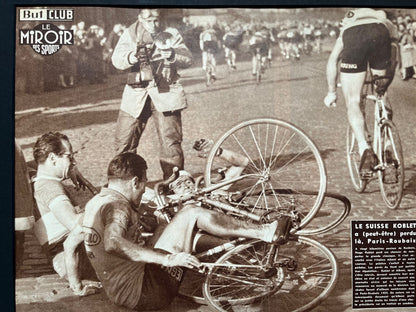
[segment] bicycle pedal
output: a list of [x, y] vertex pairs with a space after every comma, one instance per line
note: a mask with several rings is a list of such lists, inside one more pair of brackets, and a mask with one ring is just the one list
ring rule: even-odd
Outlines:
[[372, 178], [373, 176], [373, 171], [367, 171], [363, 172], [360, 172], [360, 178], [363, 180], [368, 180]]

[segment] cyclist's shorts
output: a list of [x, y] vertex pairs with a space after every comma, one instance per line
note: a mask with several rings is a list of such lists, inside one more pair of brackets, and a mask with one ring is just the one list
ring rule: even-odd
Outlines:
[[224, 41], [224, 46], [232, 50], [237, 50], [239, 48], [240, 42], [236, 41]]
[[204, 41], [203, 48], [204, 46], [204, 51], [209, 51], [210, 49], [211, 53], [216, 53], [217, 51], [217, 49], [218, 45], [216, 41]]
[[142, 287], [142, 292], [138, 303], [134, 309], [139, 311], [146, 310], [153, 310], [166, 308], [174, 299], [178, 292], [181, 280], [183, 276], [183, 269], [179, 267], [165, 268], [155, 264], [146, 263]]
[[258, 47], [260, 50], [260, 55], [263, 56], [267, 56], [268, 54], [268, 46], [267, 44], [263, 42], [264, 43], [258, 43], [250, 45], [250, 52], [251, 50], [252, 54], [256, 54], [256, 51]]
[[391, 51], [391, 42], [388, 30], [383, 24], [378, 23], [353, 26], [345, 30], [342, 37], [344, 47], [341, 60], [340, 71], [346, 73], [352, 73], [365, 72], [367, 69], [367, 64], [369, 64], [370, 68], [378, 70], [386, 69], [390, 65]]

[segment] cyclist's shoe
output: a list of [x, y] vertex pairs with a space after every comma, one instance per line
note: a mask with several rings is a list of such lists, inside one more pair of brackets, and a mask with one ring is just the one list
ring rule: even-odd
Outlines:
[[285, 243], [288, 239], [289, 233], [292, 227], [292, 218], [289, 216], [281, 216], [279, 219], [270, 224], [270, 228], [266, 235], [265, 234], [264, 241], [266, 242], [274, 244], [281, 244]]
[[198, 153], [198, 156], [202, 158], [206, 158], [211, 150], [214, 144], [213, 140], [211, 140], [202, 138], [200, 139], [195, 141], [193, 147]]
[[397, 160], [395, 160], [393, 156], [393, 152], [389, 149], [387, 150], [386, 150], [384, 154], [384, 158], [385, 166], [383, 174], [383, 183], [388, 184], [393, 184], [398, 183], [398, 169], [397, 171], [398, 164]]
[[214, 83], [217, 79], [215, 75], [211, 75], [210, 78], [210, 82], [211, 84]]
[[361, 178], [367, 178], [372, 175], [372, 171], [373, 171], [378, 162], [377, 157], [374, 153], [371, 148], [367, 148], [364, 152], [361, 158], [360, 163], [359, 170]]
[[235, 65], [233, 65], [230, 67], [234, 70], [236, 70], [237, 69]]
[[256, 76], [256, 73], [252, 73], [252, 76]]

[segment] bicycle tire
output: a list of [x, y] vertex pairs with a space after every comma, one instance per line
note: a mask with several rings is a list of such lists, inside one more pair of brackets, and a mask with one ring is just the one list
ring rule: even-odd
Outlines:
[[[278, 253], [273, 265], [276, 267], [275, 274], [265, 278], [260, 271], [259, 264], [263, 262], [264, 248], [267, 244], [256, 241], [249, 244], [241, 245], [225, 254], [216, 263], [209, 273], [203, 286], [204, 296], [208, 304], [211, 308], [221, 312], [238, 311], [247, 311], [249, 306], [262, 311], [296, 312], [307, 311], [315, 307], [328, 297], [330, 293], [335, 287], [339, 275], [337, 262], [335, 257], [329, 249], [315, 240], [299, 236], [295, 236], [285, 244], [278, 247]], [[247, 268], [240, 268], [236, 271], [236, 265], [246, 264]]]
[[208, 86], [212, 83], [211, 82], [212, 70], [211, 65], [209, 62], [207, 65], [206, 74], [205, 76], [206, 80], [205, 82], [207, 87]]
[[[382, 164], [382, 169], [378, 171], [378, 175], [382, 197], [388, 208], [395, 209], [399, 207], [403, 195], [404, 181], [404, 161], [400, 137], [397, 129], [393, 122], [389, 120], [385, 120], [380, 128], [380, 145], [381, 149], [380, 154], [381, 158], [379, 160]], [[387, 157], [387, 150], [391, 156]], [[385, 143], [389, 142], [389, 144]]]
[[[205, 185], [209, 186], [215, 184], [213, 177], [214, 168], [222, 168], [231, 165], [220, 157], [216, 157], [219, 149], [232, 151], [239, 155], [244, 155], [248, 160], [248, 164], [242, 173], [245, 177], [240, 181], [233, 184], [228, 190], [237, 190], [244, 194], [243, 200], [259, 193], [258, 200], [254, 205], [250, 212], [258, 214], [263, 214], [271, 210], [277, 210], [292, 204], [296, 200], [296, 207], [301, 219], [300, 224], [301, 228], [305, 227], [315, 215], [321, 206], [327, 186], [326, 170], [318, 149], [311, 139], [302, 130], [287, 122], [276, 119], [261, 118], [263, 119], [254, 119], [242, 122], [233, 127], [219, 138], [213, 146], [207, 158], [204, 175]], [[274, 189], [291, 189], [294, 194], [273, 194], [266, 198], [266, 192], [273, 192]], [[304, 193], [305, 185], [311, 188]], [[317, 196], [311, 196], [309, 192], [315, 192]]]
[[[291, 233], [293, 234], [305, 236], [321, 234], [325, 233], [335, 228], [343, 222], [349, 214], [351, 209], [351, 203], [348, 198], [337, 193], [325, 192], [324, 202], [320, 209], [311, 222], [304, 228], [296, 229]], [[287, 215], [288, 211], [284, 209], [280, 212], [271, 215], [265, 214], [261, 220], [262, 223], [269, 223], [280, 215]], [[273, 193], [286, 194], [293, 194], [294, 192], [288, 189], [276, 189], [272, 192], [268, 192], [272, 195]], [[230, 205], [237, 206], [241, 209], [242, 203], [233, 201], [230, 198]], [[318, 194], [315, 192], [304, 191], [305, 196], [307, 194], [313, 196]], [[339, 210], [339, 202], [343, 203], [343, 209]], [[316, 220], [321, 217], [326, 219], [322, 223], [322, 219]], [[246, 202], [254, 202], [249, 199], [246, 199]], [[248, 203], [247, 207], [251, 207]]]
[[351, 180], [355, 191], [359, 193], [363, 193], [367, 185], [368, 179], [361, 179], [359, 168], [360, 164], [360, 155], [358, 149], [358, 145], [351, 127], [349, 125], [347, 129], [346, 142], [346, 150], [348, 167]]

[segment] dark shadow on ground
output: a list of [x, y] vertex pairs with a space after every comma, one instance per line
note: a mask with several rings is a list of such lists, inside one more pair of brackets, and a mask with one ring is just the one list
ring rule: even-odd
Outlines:
[[404, 191], [404, 195], [416, 195], [416, 165], [413, 164], [409, 167], [405, 168], [405, 180]]
[[[98, 124], [104, 124], [114, 122], [116, 122], [118, 114], [118, 109], [116, 110], [95, 111], [97, 110], [63, 113], [41, 114], [32, 115], [20, 118], [16, 120], [15, 125], [16, 132], [15, 133], [16, 138], [20, 138], [38, 136], [50, 131], [63, 131], [69, 129], [73, 129]], [[56, 126], [54, 129], [50, 129], [52, 124]], [[22, 148], [26, 148], [27, 146], [22, 145]]]
[[[241, 87], [250, 86], [259, 87], [264, 84], [276, 84], [284, 82], [293, 81], [298, 81], [307, 80], [311, 78], [317, 77], [319, 76], [297, 77], [290, 79], [269, 79], [265, 76], [261, 83], [257, 85], [255, 78], [249, 79], [242, 79], [235, 83], [226, 84], [226, 85], [222, 84], [218, 84], [221, 80], [225, 80], [225, 78], [218, 79], [217, 82], [210, 86], [204, 90], [199, 90], [192, 92], [187, 92], [187, 94], [197, 94], [209, 92], [215, 92], [229, 89], [237, 87]], [[203, 76], [200, 81], [204, 81]], [[251, 74], [246, 74], [249, 75]]]

